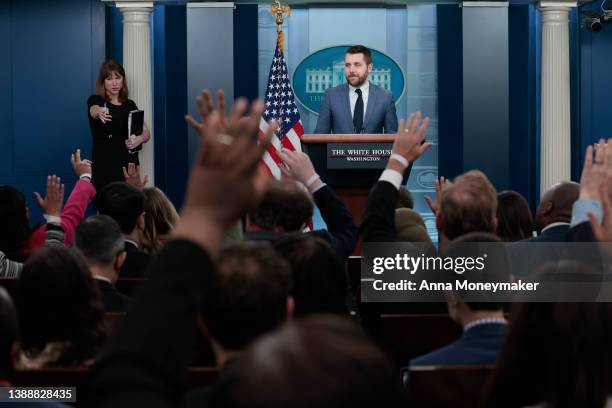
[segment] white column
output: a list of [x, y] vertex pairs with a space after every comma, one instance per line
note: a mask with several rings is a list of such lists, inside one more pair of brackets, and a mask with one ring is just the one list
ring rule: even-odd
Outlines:
[[116, 1], [116, 5], [123, 15], [123, 65], [126, 71], [130, 99], [134, 100], [140, 110], [144, 110], [145, 121], [151, 133], [151, 140], [144, 145], [139, 155], [141, 174], [149, 176], [150, 184], [154, 185], [153, 126], [153, 112], [152, 85], [150, 16], [154, 6], [154, 2], [126, 2]]
[[571, 7], [576, 6], [575, 2], [540, 2], [542, 18], [541, 103], [541, 157], [540, 180], [540, 195], [556, 182], [570, 180], [571, 174], [571, 154], [570, 89], [569, 48], [569, 11]]

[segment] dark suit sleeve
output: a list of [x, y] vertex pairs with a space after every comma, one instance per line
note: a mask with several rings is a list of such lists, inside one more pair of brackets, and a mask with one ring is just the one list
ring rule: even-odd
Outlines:
[[333, 118], [331, 114], [330, 95], [330, 90], [328, 89], [325, 93], [324, 100], [322, 101], [314, 134], [327, 134], [331, 133], [332, 123]]
[[200, 247], [190, 241], [172, 241], [167, 244], [150, 265], [148, 272], [150, 278], [133, 300], [124, 319], [119, 324], [106, 346], [94, 369], [91, 387], [92, 400], [88, 406], [103, 407], [130, 407], [141, 406], [150, 408], [177, 407], [182, 405], [188, 369], [193, 353], [196, 330], [196, 318], [206, 281], [212, 275], [214, 266], [206, 252]]
[[386, 181], [378, 181], [371, 190], [369, 194], [361, 221], [360, 230], [363, 242], [395, 242], [396, 233], [395, 228], [395, 209], [397, 198], [399, 193], [395, 186]]
[[396, 110], [396, 106], [391, 96], [390, 101], [387, 108], [384, 125], [384, 132], [387, 134], [393, 134], [397, 133], [398, 125], [398, 120]]
[[319, 209], [322, 217], [327, 225], [328, 230], [331, 235], [331, 245], [342, 260], [346, 260], [352, 253], [358, 240], [358, 235], [359, 231], [351, 213], [342, 201], [330, 187], [325, 185], [314, 193], [313, 196], [315, 203]]
[[566, 242], [595, 242], [597, 241], [594, 235], [590, 222], [586, 221], [576, 225], [569, 230], [566, 235]]
[[125, 244], [126, 258], [120, 270], [119, 276], [122, 278], [141, 278], [146, 277], [146, 269], [151, 260], [151, 255], [148, 254], [142, 251], [130, 244]]

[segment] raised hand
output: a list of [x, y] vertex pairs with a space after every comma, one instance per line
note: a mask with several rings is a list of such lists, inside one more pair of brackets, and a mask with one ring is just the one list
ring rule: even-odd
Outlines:
[[186, 117], [187, 122], [201, 135], [201, 143], [195, 158], [188, 184], [186, 196], [179, 223], [174, 231], [174, 236], [188, 238], [198, 243], [214, 255], [221, 244], [225, 230], [238, 218], [257, 205], [263, 196], [269, 179], [261, 160], [272, 134], [277, 128], [276, 124], [270, 124], [257, 144], [260, 119], [264, 109], [263, 103], [259, 101], [253, 103], [249, 114], [241, 119], [247, 109], [246, 99], [239, 99], [235, 104], [229, 117], [222, 120], [223, 113], [216, 109], [202, 122], [198, 122], [190, 116]]
[[80, 149], [77, 149], [75, 153], [71, 155], [70, 161], [75, 172], [78, 177], [84, 174], [91, 174], [92, 170], [92, 161], [85, 159], [81, 161], [81, 156]]
[[[604, 183], [607, 176], [612, 174], [612, 138], [607, 143], [601, 138], [595, 149], [591, 146], [587, 146], [584, 162], [583, 169], [580, 181], [580, 199], [591, 199], [597, 201], [601, 201], [600, 186]], [[593, 149], [595, 154], [593, 155]]]
[[439, 177], [435, 182], [435, 202], [427, 195], [424, 197], [429, 207], [435, 216], [439, 212], [439, 208], [441, 200], [441, 196], [443, 187], [448, 183], [451, 182], [443, 177]]
[[217, 112], [220, 114], [219, 118], [220, 122], [220, 126], [223, 128], [225, 125], [225, 100], [224, 93], [221, 89], [217, 91], [217, 106], [213, 108], [213, 103], [211, 95], [209, 89], [204, 89], [200, 95], [196, 97], [196, 102], [198, 110], [199, 115], [202, 121], [202, 123], [206, 123], [207, 120], [213, 112]]
[[128, 163], [128, 167], [122, 167], [125, 180], [127, 183], [139, 189], [141, 189], [145, 187], [148, 181], [148, 176], [141, 177], [140, 170], [140, 166], [136, 165], [133, 163]]
[[38, 192], [34, 192], [35, 197], [37, 202], [47, 215], [60, 216], [64, 198], [65, 186], [61, 182], [60, 176], [50, 175], [47, 177], [45, 198], [43, 198]]
[[592, 229], [594, 235], [597, 240], [603, 242], [612, 242], [612, 177], [608, 177], [600, 187], [600, 196], [603, 209], [603, 223], [600, 223], [598, 219], [591, 212], [589, 216]]
[[392, 149], [392, 154], [398, 154], [402, 156], [409, 162], [416, 160], [419, 157], [433, 145], [431, 142], [425, 142], [425, 134], [429, 124], [429, 117], [425, 117], [421, 123], [421, 112], [409, 114], [408, 121], [400, 120], [398, 131]]
[[283, 171], [284, 175], [292, 178], [304, 184], [314, 175], [316, 174], [314, 167], [308, 155], [302, 152], [292, 151], [284, 148], [279, 152], [279, 156], [283, 162], [284, 166]]

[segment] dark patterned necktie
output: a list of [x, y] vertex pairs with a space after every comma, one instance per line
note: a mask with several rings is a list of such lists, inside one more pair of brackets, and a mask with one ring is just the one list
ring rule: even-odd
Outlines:
[[354, 129], [355, 133], [361, 133], [363, 130], [363, 121], [364, 107], [361, 88], [360, 90], [359, 88], [354, 91], [358, 96], [354, 109], [353, 119]]

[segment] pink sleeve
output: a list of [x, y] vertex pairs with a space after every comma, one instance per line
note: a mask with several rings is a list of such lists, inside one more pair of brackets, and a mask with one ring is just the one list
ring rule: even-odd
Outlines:
[[44, 246], [46, 230], [46, 223], [37, 228], [30, 236], [26, 241], [26, 244], [24, 248], [24, 253], [28, 254], [33, 253], [35, 249], [40, 248]]
[[63, 208], [61, 215], [61, 223], [65, 233], [65, 241], [66, 245], [70, 245], [72, 243], [74, 232], [76, 228], [84, 217], [88, 205], [91, 199], [95, 196], [96, 192], [95, 188], [90, 182], [82, 180], [78, 180]]
[[[95, 188], [90, 182], [79, 180], [76, 184], [67, 200], [61, 213], [61, 223], [65, 233], [65, 245], [71, 245], [73, 238], [75, 229], [84, 217], [84, 215], [90, 200], [95, 196], [96, 192]], [[26, 242], [24, 253], [30, 254], [35, 250], [44, 246], [46, 235], [46, 224], [43, 224], [33, 232]]]

